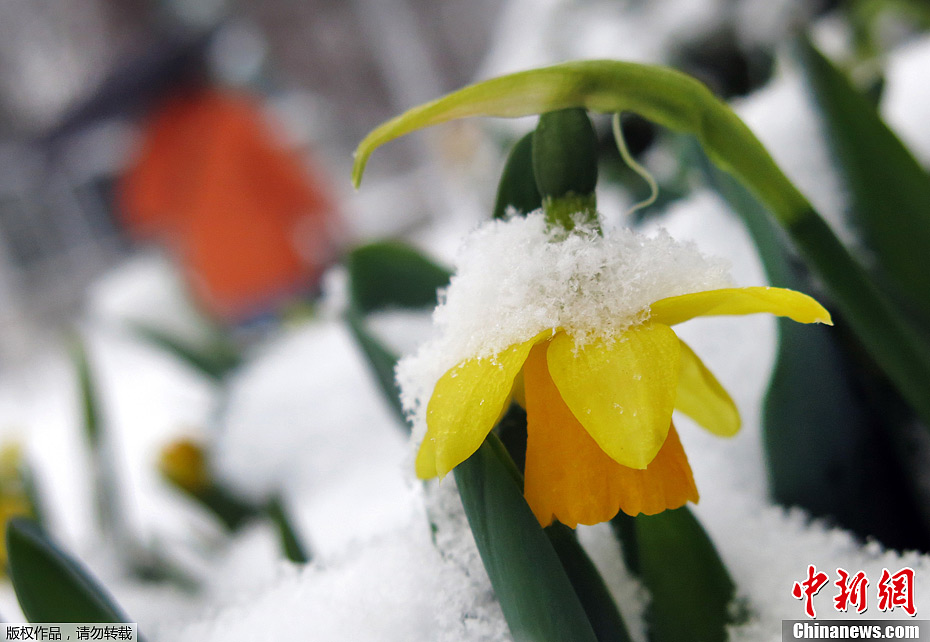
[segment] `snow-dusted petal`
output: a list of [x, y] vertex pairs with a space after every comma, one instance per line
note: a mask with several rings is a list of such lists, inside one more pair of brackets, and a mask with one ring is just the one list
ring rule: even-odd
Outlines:
[[729, 288], [704, 291], [661, 299], [650, 305], [651, 312], [650, 319], [655, 322], [670, 325], [674, 325], [699, 316], [734, 315], [744, 315], [764, 312], [788, 317], [795, 321], [803, 323], [821, 323], [832, 324], [830, 313], [814, 299], [802, 293], [787, 289], [770, 287], [747, 287], [743, 288]]
[[614, 341], [599, 340], [580, 347], [565, 333], [558, 333], [550, 343], [547, 354], [548, 367], [552, 378], [567, 406], [601, 448], [617, 463], [643, 470], [654, 458], [665, 441], [671, 419], [678, 382], [680, 353], [678, 337], [667, 325], [653, 323], [631, 327]]
[[444, 475], [475, 452], [500, 417], [510, 396], [514, 381], [533, 345], [552, 333], [542, 333], [532, 339], [512, 346], [492, 358], [467, 360], [446, 372], [437, 382], [427, 408], [427, 431], [417, 457], [416, 465], [417, 475], [423, 478]]
[[740, 419], [738, 411], [731, 397], [719, 382], [687, 344], [681, 341], [681, 368], [675, 407], [712, 433], [721, 436], [732, 436], [740, 429]]

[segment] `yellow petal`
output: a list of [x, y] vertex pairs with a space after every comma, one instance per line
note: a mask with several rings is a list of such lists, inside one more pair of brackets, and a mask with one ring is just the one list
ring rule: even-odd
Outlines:
[[707, 430], [719, 436], [732, 436], [740, 429], [740, 419], [738, 411], [732, 399], [716, 378], [706, 367], [698, 356], [682, 340], [681, 345], [681, 368], [675, 407], [690, 417]]
[[416, 468], [418, 476], [425, 478], [444, 475], [475, 452], [502, 414], [509, 399], [513, 383], [533, 345], [551, 334], [546, 332], [527, 341], [510, 347], [492, 358], [466, 360], [444, 374], [437, 383], [427, 407], [427, 431], [417, 457]]
[[832, 325], [830, 314], [816, 300], [802, 293], [787, 289], [770, 287], [747, 287], [711, 290], [662, 299], [651, 304], [651, 321], [671, 325], [683, 322], [698, 316], [741, 315], [765, 312], [780, 316], [786, 316], [797, 322], [808, 323], [818, 322]]
[[566, 333], [558, 333], [550, 343], [547, 355], [549, 372], [566, 405], [604, 452], [618, 463], [632, 468], [643, 469], [652, 461], [665, 441], [672, 415], [679, 374], [679, 342], [674, 332], [666, 325], [650, 323], [628, 329], [617, 341], [596, 341], [578, 349]]
[[679, 508], [689, 501], [698, 503], [699, 497], [691, 469], [674, 425], [670, 425], [667, 440], [656, 457], [645, 470], [636, 470], [623, 467], [619, 476], [622, 492], [620, 499], [620, 507], [623, 512], [632, 516], [639, 514], [653, 515], [668, 509]]
[[573, 528], [579, 524], [594, 524], [609, 520], [620, 510], [633, 515], [640, 513], [654, 514], [669, 508], [678, 508], [689, 500], [697, 502], [698, 496], [689, 465], [673, 425], [660, 452], [645, 470], [636, 470], [620, 465], [604, 453], [565, 404], [550, 377], [545, 362], [545, 344], [533, 348], [524, 368], [527, 396], [528, 434], [525, 473], [525, 498], [541, 525], [547, 526], [554, 518]]
[[436, 465], [436, 456], [435, 441], [427, 435], [421, 443], [415, 461], [415, 471], [417, 476], [421, 479], [430, 479], [438, 476], [438, 471]]
[[608, 520], [616, 514], [619, 508], [618, 485], [609, 474], [622, 467], [604, 453], [584, 429], [563, 401], [548, 372], [545, 353], [547, 345], [534, 346], [524, 367], [527, 408], [527, 442], [524, 489], [526, 500], [542, 526], [548, 526], [554, 518], [574, 528], [578, 523], [593, 524]]

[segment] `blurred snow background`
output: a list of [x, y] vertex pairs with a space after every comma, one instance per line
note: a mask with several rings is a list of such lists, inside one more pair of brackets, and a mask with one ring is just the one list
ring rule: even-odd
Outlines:
[[[172, 262], [156, 251], [128, 250], [96, 200], [125, 156], [132, 135], [125, 112], [109, 110], [103, 119], [73, 111], [132, 49], [209, 27], [221, 34], [209, 43], [213, 72], [231, 82], [274, 82], [270, 107], [288, 123], [297, 145], [311, 145], [326, 164], [355, 240], [400, 235], [449, 263], [464, 233], [488, 216], [503, 155], [500, 138], [530, 129], [531, 122], [454, 124], [378, 151], [361, 192], [349, 190], [350, 151], [367, 129], [396, 112], [477, 78], [582, 56], [676, 63], [723, 31], [744, 51], [770, 50], [792, 26], [812, 19], [822, 47], [842, 52], [850, 37], [845, 24], [815, 16], [818, 3], [715, 0], [607, 1], [513, 0], [505, 4], [358, 0], [348, 3], [313, 2], [300, 12], [287, 1], [232, 6], [222, 2], [55, 3], [6, 2], [0, 9], [0, 241], [0, 432], [25, 443], [55, 535], [91, 567], [152, 640], [278, 640], [299, 631], [318, 639], [439, 640], [507, 640], [508, 633], [462, 516], [451, 479], [425, 488], [413, 478], [411, 449], [339, 315], [341, 281], [334, 273], [323, 314], [277, 330], [251, 346], [244, 366], [222, 387], [130, 333], [126, 321], [146, 321], [185, 337], [203, 333]], [[914, 567], [919, 583], [930, 574], [930, 557], [890, 552], [768, 502], [759, 424], [761, 399], [773, 359], [775, 332], [771, 318], [697, 319], [679, 331], [730, 391], [745, 417], [742, 433], [727, 442], [708, 436], [682, 417], [676, 420], [703, 499], [694, 511], [717, 546], [751, 612], [751, 620], [733, 631], [732, 640], [780, 640], [780, 620], [800, 618], [803, 606], [789, 594], [810, 563], [832, 575], [838, 566], [877, 581], [882, 568]], [[122, 547], [102, 541], [94, 517], [89, 456], [79, 429], [78, 398], [62, 329], [76, 325], [85, 336], [96, 373], [119, 481], [120, 506], [133, 540], [166, 555], [202, 586], [188, 593], [171, 584], [141, 582], [126, 573]], [[282, 561], [271, 527], [258, 523], [227, 539], [214, 521], [160, 480], [157, 456], [163, 445], [181, 436], [194, 436], [210, 444], [222, 480], [251, 497], [281, 492], [315, 558], [304, 568]], [[836, 226], [845, 200], [829, 167], [811, 107], [790, 64], [778, 55], [772, 79], [733, 103], [791, 178]], [[748, 236], [717, 196], [698, 187], [653, 224], [731, 263], [737, 285], [763, 284], [764, 276]], [[925, 71], [930, 65], [930, 38], [907, 38], [891, 29], [883, 114], [924, 163], [930, 159]], [[636, 640], [646, 640], [638, 617], [648, 597], [625, 570], [606, 527], [583, 527], [580, 536], [607, 577]], [[374, 326], [386, 341], [408, 353], [430, 336], [426, 312], [419, 318], [386, 315]], [[629, 198], [606, 188], [599, 202], [609, 220], [620, 221]], [[3, 584], [0, 611], [10, 621], [20, 617], [10, 588]], [[917, 612], [930, 614], [930, 596], [918, 589]], [[826, 590], [815, 603], [835, 618]], [[882, 617], [872, 602], [868, 616]]]

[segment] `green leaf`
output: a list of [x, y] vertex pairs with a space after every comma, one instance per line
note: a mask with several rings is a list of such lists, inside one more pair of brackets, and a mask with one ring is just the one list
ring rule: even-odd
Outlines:
[[638, 576], [640, 575], [641, 571], [636, 535], [636, 518], [625, 514], [621, 511], [615, 517], [610, 520], [610, 525], [621, 545], [621, 553], [625, 564], [630, 572]]
[[217, 336], [205, 347], [195, 347], [159, 329], [140, 324], [136, 324], [132, 326], [136, 334], [156, 346], [172, 354], [180, 360], [210, 378], [220, 380], [229, 373], [240, 366], [243, 359], [241, 353], [231, 341], [221, 336]]
[[217, 517], [227, 529], [234, 532], [251, 520], [259, 516], [262, 511], [260, 506], [241, 496], [237, 493], [223, 485], [216, 483], [211, 483], [206, 488], [193, 492], [188, 489], [180, 488], [196, 500]]
[[[800, 506], [817, 517], [826, 517], [866, 538], [876, 538], [888, 546], [900, 549], [926, 549], [927, 528], [912, 516], [920, 514], [890, 438], [901, 417], [882, 402], [880, 411], [861, 390], [881, 388], [874, 383], [863, 385], [866, 375], [848, 355], [859, 350], [843, 343], [844, 335], [825, 327], [806, 327], [779, 318], [779, 346], [763, 408], [763, 428], [770, 492], [777, 502], [790, 506]], [[809, 272], [795, 258], [783, 233], [771, 222], [764, 207], [733, 179], [710, 166], [701, 154], [707, 179], [742, 218], [758, 249], [771, 285], [814, 294]]]
[[[610, 592], [596, 568], [579, 542], [575, 531], [560, 523], [556, 522], [544, 529], [578, 597], [599, 642], [627, 642], [629, 638], [625, 625]], [[527, 435], [527, 417], [525, 411], [514, 402], [495, 428], [495, 433], [513, 465], [518, 486], [522, 489]]]
[[528, 641], [541, 642], [564, 640], [596, 642], [595, 633], [551, 543], [524, 500], [516, 471], [498, 439], [492, 434], [472, 456], [454, 469], [456, 481], [477, 546], [514, 639], [519, 642]]
[[31, 520], [16, 517], [8, 522], [6, 534], [10, 576], [20, 605], [29, 622], [67, 622], [114, 623], [131, 621], [98, 582], [74, 559], [55, 545]]
[[686, 506], [651, 516], [640, 515], [632, 519], [622, 514], [614, 529], [625, 534], [623, 548], [634, 547], [638, 574], [651, 595], [646, 617], [650, 642], [721, 642], [728, 639], [727, 627], [733, 620], [731, 606], [735, 592], [734, 584], [707, 534]]
[[829, 290], [836, 304], [858, 338], [928, 427], [930, 422], [930, 347], [842, 244], [802, 194], [780, 170], [760, 142], [726, 104], [714, 97], [703, 84], [684, 74], [666, 68], [612, 61], [580, 61], [512, 74], [475, 84], [406, 112], [374, 129], [358, 146], [352, 180], [358, 185], [369, 155], [377, 146], [417, 129], [459, 118], [478, 115], [515, 117], [574, 107], [600, 112], [631, 111], [672, 130], [692, 134], [717, 166], [736, 177], [761, 200], [790, 236], [806, 261]]
[[881, 118], [870, 100], [855, 89], [844, 75], [805, 38], [801, 38], [797, 47], [805, 78], [825, 123], [830, 147], [838, 164], [845, 187], [851, 198], [851, 215], [883, 274], [910, 306], [919, 310], [925, 320], [930, 318], [930, 271], [917, 258], [930, 250], [930, 180], [923, 168]]
[[414, 309], [431, 308], [437, 304], [437, 290], [447, 285], [451, 276], [451, 272], [435, 263], [411, 247], [394, 241], [384, 241], [358, 247], [349, 254], [347, 264], [349, 274], [351, 303], [359, 313], [366, 314], [379, 310], [394, 308]]
[[493, 215], [495, 219], [505, 218], [508, 207], [512, 207], [519, 212], [524, 215], [542, 207], [542, 198], [536, 185], [532, 162], [533, 132], [530, 132], [520, 139], [511, 150], [502, 173], [498, 188]]
[[366, 359], [380, 389], [383, 395], [401, 422], [410, 431], [400, 400], [400, 391], [394, 375], [394, 369], [399, 357], [386, 347], [368, 331], [364, 324], [364, 320], [355, 312], [349, 311], [346, 315], [346, 321], [351, 332]]
[[83, 428], [88, 441], [95, 450], [99, 447], [101, 439], [101, 420], [94, 379], [84, 344], [79, 338], [74, 338], [71, 344], [71, 353], [78, 380], [80, 402]]
[[278, 531], [282, 550], [289, 561], [302, 564], [308, 563], [312, 557], [309, 551], [298, 536], [292, 519], [286, 509], [281, 497], [275, 496], [269, 502], [266, 508], [266, 513]]
[[437, 291], [448, 284], [452, 272], [430, 260], [413, 248], [394, 241], [371, 243], [355, 249], [348, 255], [347, 264], [349, 276], [350, 307], [346, 314], [346, 320], [353, 336], [367, 359], [382, 392], [404, 425], [407, 426], [394, 376], [394, 369], [398, 356], [370, 333], [365, 325], [365, 315], [376, 311], [390, 309], [421, 309], [434, 307], [437, 302]]
[[575, 530], [557, 522], [545, 529], [552, 545], [578, 597], [599, 642], [629, 642], [630, 638], [623, 620], [617, 608], [616, 604], [603, 579], [579, 542]]
[[117, 491], [118, 483], [112, 460], [108, 455], [103, 419], [94, 373], [84, 344], [80, 338], [76, 337], [71, 342], [71, 350], [78, 381], [80, 402], [82, 413], [82, 426], [90, 447], [93, 467], [93, 477], [96, 507], [101, 526], [107, 533], [114, 534], [122, 532], [122, 518], [119, 496]]
[[475, 84], [410, 110], [376, 128], [357, 147], [352, 182], [359, 184], [369, 156], [378, 146], [418, 129], [469, 116], [519, 117], [575, 107], [603, 113], [633, 112], [670, 129], [695, 135], [714, 162], [760, 191], [765, 201], [786, 221], [793, 221], [810, 207], [807, 201], [774, 163], [766, 150], [741, 120], [696, 79], [669, 68], [608, 60], [593, 60], [567, 63], [503, 76]]

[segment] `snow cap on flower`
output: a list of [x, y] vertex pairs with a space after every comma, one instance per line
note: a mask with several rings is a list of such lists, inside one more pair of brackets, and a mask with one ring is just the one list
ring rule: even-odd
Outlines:
[[472, 233], [463, 244], [456, 261], [456, 272], [433, 315], [439, 336], [399, 363], [397, 372], [404, 406], [413, 418], [417, 437], [425, 432], [425, 405], [437, 380], [452, 367], [470, 357], [488, 357], [544, 331], [565, 330], [580, 346], [596, 339], [611, 339], [647, 317], [650, 303], [666, 297], [730, 286], [729, 270], [726, 261], [706, 257], [691, 243], [678, 242], [662, 231], [651, 237], [623, 229], [607, 230], [602, 236], [592, 227], [579, 227], [571, 234], [548, 227], [541, 211], [522, 218], [487, 222]]
[[688, 246], [680, 246], [664, 235], [649, 239], [621, 231], [605, 237], [577, 222], [572, 233], [550, 231], [538, 215], [480, 229], [468, 243], [458, 277], [454, 278], [434, 319], [444, 334], [399, 368], [405, 404], [412, 410], [419, 433], [426, 426], [414, 467], [423, 480], [444, 475], [472, 456], [514, 399], [526, 408], [527, 430], [524, 493], [528, 504], [543, 527], [556, 519], [569, 526], [598, 523], [612, 518], [620, 509], [628, 514], [655, 514], [699, 499], [687, 458], [671, 420], [676, 408], [716, 435], [733, 436], [740, 427], [739, 413], [731, 397], [702, 362], [670, 327], [698, 316], [739, 315], [767, 312], [803, 323], [830, 322], [829, 312], [807, 294], [771, 287], [720, 288], [723, 270]]

